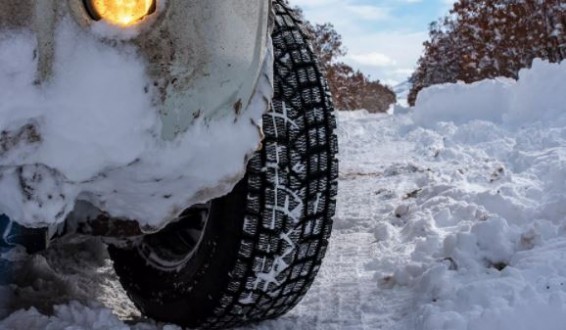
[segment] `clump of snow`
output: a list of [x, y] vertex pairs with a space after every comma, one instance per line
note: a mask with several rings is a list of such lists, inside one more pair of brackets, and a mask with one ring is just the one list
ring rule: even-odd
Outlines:
[[[87, 201], [115, 216], [138, 220], [145, 227], [158, 228], [188, 206], [227, 193], [244, 173], [245, 160], [259, 146], [260, 136], [258, 124], [270, 98], [271, 88], [269, 78], [262, 77], [248, 108], [236, 120], [232, 106], [226, 109], [226, 116], [212, 120], [196, 119], [192, 128], [172, 141], [161, 140], [161, 122], [159, 112], [152, 102], [151, 84], [146, 74], [144, 61], [129, 44], [101, 42], [96, 35], [78, 27], [70, 18], [62, 21], [56, 32], [55, 56], [52, 73], [48, 81], [36, 84], [38, 61], [35, 35], [19, 31], [3, 32], [0, 38], [0, 163], [0, 212], [24, 225], [35, 226], [62, 222], [72, 209], [77, 199]], [[264, 72], [269, 76], [271, 61], [266, 58]]]
[[[80, 329], [105, 330], [151, 330], [159, 327], [146, 324], [141, 324], [133, 326], [129, 326], [123, 322], [108, 309], [98, 306], [86, 306], [77, 302], [71, 302], [68, 304], [55, 306], [53, 315], [49, 316], [43, 315], [33, 307], [27, 310], [21, 310], [14, 313], [1, 322], [5, 329]], [[180, 327], [172, 325], [166, 325], [158, 328], [166, 330], [180, 330]]]

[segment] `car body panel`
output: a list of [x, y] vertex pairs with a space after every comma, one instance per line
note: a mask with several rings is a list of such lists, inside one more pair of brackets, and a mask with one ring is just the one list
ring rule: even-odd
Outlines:
[[[35, 72], [33, 82], [21, 85], [48, 105], [54, 86], [67, 86], [70, 94], [75, 84], [89, 86], [89, 80], [101, 79], [94, 70], [85, 75], [64, 72], [79, 67], [89, 68], [96, 56], [124, 62], [124, 71], [143, 66], [143, 81], [133, 81], [132, 85], [142, 88], [158, 121], [139, 123], [147, 126], [147, 150], [124, 150], [124, 157], [113, 158], [93, 165], [77, 161], [77, 166], [92, 167], [89, 172], [49, 158], [48, 152], [55, 154], [62, 152], [57, 144], [49, 145], [51, 135], [44, 133], [49, 114], [36, 109], [32, 117], [10, 121], [17, 111], [10, 107], [10, 102], [20, 106], [27, 103], [11, 100], [3, 105], [0, 92], [0, 125], [8, 142], [0, 154], [0, 167], [4, 175], [0, 180], [0, 211], [26, 226], [41, 226], [61, 223], [72, 210], [76, 200], [87, 201], [112, 216], [138, 220], [145, 231], [155, 231], [173, 219], [183, 208], [226, 194], [244, 175], [246, 162], [261, 143], [261, 115], [268, 109], [271, 95], [270, 3], [262, 0], [157, 0], [155, 11], [138, 23], [128, 27], [118, 27], [90, 17], [82, 0], [2, 0], [0, 4], [0, 40], [27, 43], [25, 49], [33, 48], [33, 58], [23, 68], [32, 68]], [[102, 111], [96, 129], [99, 135], [118, 129], [113, 121], [128, 115], [116, 106], [116, 118]], [[80, 157], [89, 141], [69, 133], [65, 136], [66, 146]], [[107, 74], [101, 84], [111, 85], [113, 74], [120, 79], [120, 65]], [[103, 158], [108, 148], [120, 150], [120, 136], [114, 145], [99, 146], [97, 151]], [[55, 196], [64, 196], [52, 208], [44, 206], [55, 203], [47, 192], [51, 187]], [[208, 177], [199, 177], [199, 173], [212, 173], [203, 169], [211, 164], [219, 167]], [[46, 198], [35, 196], [26, 198], [30, 191], [42, 191]], [[86, 96], [83, 103], [102, 101]], [[70, 113], [80, 120], [80, 109]], [[40, 183], [32, 181], [38, 177], [47, 178]], [[10, 72], [2, 78], [0, 69], [0, 79], [11, 79]], [[120, 99], [127, 107], [128, 99]], [[67, 69], [65, 61], [73, 62]], [[229, 137], [218, 134], [224, 130]], [[21, 198], [10, 196], [12, 191]], [[154, 211], [145, 204], [152, 204]]]

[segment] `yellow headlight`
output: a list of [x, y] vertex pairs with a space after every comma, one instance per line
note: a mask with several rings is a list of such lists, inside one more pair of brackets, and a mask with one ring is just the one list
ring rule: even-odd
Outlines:
[[132, 25], [149, 14], [155, 7], [154, 0], [86, 0], [87, 6], [95, 18], [104, 20], [112, 24], [122, 26], [128, 26]]

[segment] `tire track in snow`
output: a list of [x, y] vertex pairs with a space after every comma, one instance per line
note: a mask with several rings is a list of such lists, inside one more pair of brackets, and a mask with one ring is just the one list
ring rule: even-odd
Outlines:
[[[404, 330], [411, 329], [407, 316], [414, 305], [410, 288], [399, 286], [388, 288], [378, 286], [380, 278], [375, 277], [376, 270], [392, 269], [399, 259], [406, 258], [405, 251], [396, 246], [389, 249], [378, 249], [374, 232], [377, 224], [384, 221], [395, 209], [394, 205], [405, 194], [415, 189], [414, 175], [419, 169], [405, 162], [413, 148], [412, 144], [398, 139], [398, 132], [380, 123], [386, 117], [382, 115], [365, 115], [358, 120], [360, 112], [339, 114], [340, 174], [337, 214], [328, 251], [317, 279], [301, 303], [287, 315], [279, 319], [246, 329], [269, 330], [273, 329], [356, 330]], [[382, 250], [392, 255], [381, 255]]]

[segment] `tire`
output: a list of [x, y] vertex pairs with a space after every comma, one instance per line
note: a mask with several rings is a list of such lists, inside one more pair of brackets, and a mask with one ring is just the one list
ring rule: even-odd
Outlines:
[[[109, 251], [120, 280], [132, 300], [145, 316], [190, 327], [207, 328], [228, 328], [277, 317], [292, 309], [306, 293], [315, 278], [327, 249], [336, 203], [338, 167], [335, 122], [330, 94], [324, 79], [300, 22], [283, 0], [273, 0], [275, 25], [272, 37], [274, 45], [274, 95], [272, 110], [265, 115], [263, 121], [264, 138], [263, 146], [249, 162], [246, 176], [230, 194], [211, 202], [206, 211], [208, 221], [195, 221], [195, 211], [188, 210], [185, 215], [186, 219], [170, 225], [162, 232], [145, 237], [137, 246], [123, 247], [110, 246]], [[153, 253], [143, 253], [142, 245], [166, 255], [175, 253], [174, 241], [191, 248], [182, 250], [188, 257], [168, 268], [152, 259]], [[197, 227], [195, 222], [203, 226], [201, 237], [189, 244], [183, 234]]]

